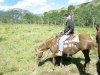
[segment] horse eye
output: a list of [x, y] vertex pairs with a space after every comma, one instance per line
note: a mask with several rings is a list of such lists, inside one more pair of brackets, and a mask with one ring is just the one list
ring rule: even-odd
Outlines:
[[37, 56], [37, 53], [34, 54]]

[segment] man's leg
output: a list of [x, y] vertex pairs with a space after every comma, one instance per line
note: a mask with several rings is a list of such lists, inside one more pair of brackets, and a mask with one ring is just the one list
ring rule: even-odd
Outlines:
[[57, 54], [55, 55], [62, 56], [62, 54], [64, 47], [64, 41], [70, 36], [68, 35], [64, 35], [60, 38], [59, 43], [59, 50]]

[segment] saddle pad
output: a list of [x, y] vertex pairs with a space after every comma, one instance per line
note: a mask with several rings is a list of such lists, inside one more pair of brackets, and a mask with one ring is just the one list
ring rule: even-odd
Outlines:
[[67, 40], [65, 41], [64, 48], [67, 47], [71, 47], [75, 45], [75, 43], [79, 43], [79, 35], [76, 35], [73, 39]]
[[67, 40], [66, 39], [65, 43], [69, 43], [74, 42], [75, 43], [79, 43], [79, 36], [77, 34], [73, 39]]

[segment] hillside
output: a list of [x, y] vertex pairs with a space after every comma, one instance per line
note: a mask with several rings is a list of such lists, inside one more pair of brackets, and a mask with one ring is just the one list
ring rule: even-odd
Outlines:
[[3, 22], [7, 23], [11, 22], [18, 23], [21, 21], [22, 21], [22, 20], [26, 13], [29, 13], [29, 11], [21, 9], [19, 9], [15, 8], [17, 9], [12, 9], [5, 11], [0, 11], [0, 20]]

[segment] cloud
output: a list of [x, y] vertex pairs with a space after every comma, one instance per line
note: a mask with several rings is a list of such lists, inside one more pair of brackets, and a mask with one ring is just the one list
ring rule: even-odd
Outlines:
[[[4, 9], [4, 10], [16, 8], [26, 9], [30, 7], [35, 6], [42, 5], [40, 6], [46, 5], [47, 0], [22, 0], [18, 1], [15, 5], [11, 6], [0, 6], [0, 10]], [[0, 0], [0, 2], [4, 2], [4, 0]]]
[[[51, 0], [51, 2], [48, 0], [18, 0], [16, 4], [11, 6], [5, 5], [0, 5], [0, 10], [6, 10], [15, 8], [19, 8], [28, 10], [36, 14], [37, 14], [49, 11], [50, 10], [61, 8], [62, 4], [61, 4], [58, 2]], [[69, 5], [75, 5], [87, 2], [88, 1], [93, 1], [91, 0], [67, 0], [66, 2], [66, 6]], [[4, 2], [2, 3], [4, 3], [7, 1], [5, 0], [0, 0], [0, 3]], [[67, 3], [68, 3], [68, 4], [67, 5]]]
[[[26, 9], [32, 12], [36, 14], [42, 13], [48, 11], [49, 11], [49, 5], [47, 4], [47, 0], [22, 0], [18, 1], [15, 5], [11, 6], [1, 6], [0, 4], [0, 10], [7, 10], [17, 8]], [[0, 0], [0, 2], [4, 2], [4, 0]], [[35, 9], [32, 9], [33, 8]], [[31, 9], [32, 10], [30, 10], [30, 9]]]
[[[19, 1], [15, 6], [14, 4], [13, 8], [19, 8], [26, 9], [30, 9], [31, 7], [31, 10], [30, 11], [34, 13], [38, 13], [36, 14], [41, 13], [42, 13], [46, 11], [49, 11], [49, 5], [47, 4], [47, 0], [23, 0]], [[32, 9], [33, 8], [35, 9]]]
[[4, 2], [4, 0], [0, 0], [0, 4], [2, 2]]
[[86, 2], [93, 1], [91, 0], [68, 0], [68, 5], [76, 5], [81, 4]]
[[41, 7], [36, 11], [34, 13], [34, 10], [32, 11], [33, 13], [38, 14], [46, 12], [50, 10], [50, 8], [48, 7]]
[[45, 4], [47, 0], [23, 0], [19, 1], [15, 6], [14, 4], [14, 8], [22, 8], [23, 9], [31, 6], [38, 5], [45, 5]]

